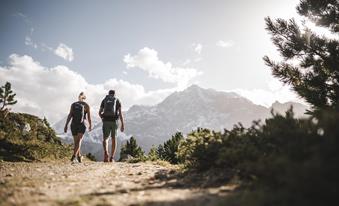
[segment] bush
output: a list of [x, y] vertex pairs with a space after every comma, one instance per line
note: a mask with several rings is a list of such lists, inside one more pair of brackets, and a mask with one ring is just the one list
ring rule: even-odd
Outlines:
[[89, 154], [86, 154], [86, 156], [89, 160], [93, 161], [97, 161], [95, 156], [91, 153], [87, 153]]
[[221, 146], [222, 142], [222, 134], [212, 131], [208, 129], [199, 129], [189, 134], [188, 134], [187, 138], [180, 143], [178, 151], [178, 157], [186, 166], [190, 168], [207, 169], [214, 165], [218, 157], [218, 152]]
[[187, 168], [202, 170], [217, 168], [221, 168], [229, 175], [240, 178], [247, 187], [232, 200], [238, 205], [328, 205], [335, 200], [338, 194], [337, 185], [339, 181], [339, 154], [338, 145], [339, 130], [336, 125], [339, 119], [337, 114], [323, 112], [316, 121], [314, 118], [304, 119], [294, 119], [292, 110], [288, 110], [285, 116], [275, 115], [271, 118], [266, 120], [263, 125], [256, 121], [248, 130], [240, 125], [222, 133], [215, 132], [205, 129], [200, 129], [190, 134], [179, 146], [179, 156]]

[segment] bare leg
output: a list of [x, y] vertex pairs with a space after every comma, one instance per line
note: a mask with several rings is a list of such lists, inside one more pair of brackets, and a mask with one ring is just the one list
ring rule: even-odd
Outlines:
[[113, 158], [115, 154], [116, 144], [115, 138], [116, 139], [115, 137], [112, 137], [112, 149], [111, 153], [112, 151], [111, 155], [112, 153], [111, 157]]
[[75, 154], [76, 156], [80, 156], [80, 149], [83, 136], [83, 134], [82, 133], [78, 133], [77, 138], [77, 149]]
[[104, 156], [104, 160], [105, 162], [108, 161], [108, 154], [109, 156], [108, 151], [108, 138], [104, 138], [103, 142]]
[[73, 137], [74, 143], [73, 156], [76, 156], [77, 151], [79, 146], [78, 145], [78, 136], [76, 135], [74, 136]]

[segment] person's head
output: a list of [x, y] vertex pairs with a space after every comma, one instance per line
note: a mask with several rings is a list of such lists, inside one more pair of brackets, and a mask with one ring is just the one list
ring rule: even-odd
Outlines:
[[115, 90], [109, 90], [108, 94], [112, 96], [116, 95], [115, 94]]
[[86, 98], [85, 94], [83, 93], [85, 92], [81, 92], [78, 97], [79, 102], [80, 101], [84, 101]]

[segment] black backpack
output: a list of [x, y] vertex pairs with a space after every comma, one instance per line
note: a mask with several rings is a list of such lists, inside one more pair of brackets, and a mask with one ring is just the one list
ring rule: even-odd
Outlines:
[[74, 104], [73, 102], [72, 108], [73, 114], [72, 119], [73, 119], [72, 121], [76, 123], [83, 123], [85, 115], [85, 106], [79, 102], [75, 102]]
[[117, 114], [117, 103], [118, 99], [113, 96], [109, 95], [108, 94], [104, 100], [103, 116], [106, 117], [110, 118], [117, 119], [118, 115]]

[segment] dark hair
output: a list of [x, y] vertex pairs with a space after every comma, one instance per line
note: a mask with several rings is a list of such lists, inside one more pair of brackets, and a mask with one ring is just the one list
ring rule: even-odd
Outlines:
[[107, 94], [112, 95], [114, 96], [115, 94], [115, 90], [109, 90], [109, 93]]

